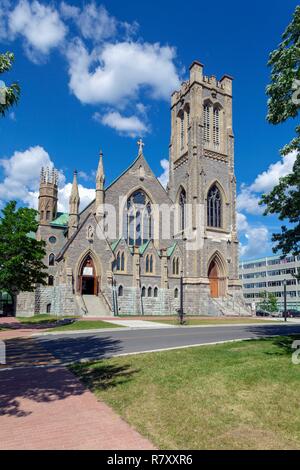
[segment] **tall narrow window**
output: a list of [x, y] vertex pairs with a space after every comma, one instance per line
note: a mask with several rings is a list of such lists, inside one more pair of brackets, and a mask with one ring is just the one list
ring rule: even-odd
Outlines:
[[178, 257], [174, 257], [173, 260], [172, 265], [172, 269], [173, 275], [179, 276], [177, 275], [179, 275], [180, 267], [180, 262]]
[[121, 257], [121, 271], [125, 271], [125, 256], [124, 252], [122, 252]]
[[182, 115], [180, 117], [180, 149], [182, 150], [184, 147], [184, 115], [182, 112]]
[[180, 230], [184, 230], [185, 228], [186, 212], [185, 214], [186, 204], [186, 193], [184, 189], [182, 189], [180, 193], [179, 199], [180, 217]]
[[55, 260], [55, 256], [52, 252], [49, 256], [49, 266], [54, 266]]
[[146, 273], [153, 273], [153, 255], [147, 255], [146, 258], [146, 264], [145, 262], [146, 266], [145, 269]]
[[116, 261], [116, 270], [119, 271], [124, 271], [125, 269], [125, 256], [124, 252], [119, 251], [117, 254]]
[[222, 225], [222, 201], [221, 194], [219, 188], [214, 184], [210, 189], [208, 193], [207, 204], [207, 222], [208, 226], [220, 228]]
[[213, 115], [213, 137], [214, 145], [217, 149], [219, 147], [220, 143], [220, 122], [219, 124], [220, 113], [219, 108], [214, 108]]
[[203, 107], [203, 117], [204, 135], [204, 140], [205, 142], [209, 142], [210, 140], [210, 109], [209, 105], [205, 104]]
[[127, 226], [125, 228], [125, 235], [130, 246], [131, 245], [137, 245], [139, 246], [149, 240], [152, 236], [152, 227], [153, 221], [151, 204], [148, 198], [144, 192], [140, 190], [133, 193], [127, 201], [127, 209], [124, 215], [127, 222]]

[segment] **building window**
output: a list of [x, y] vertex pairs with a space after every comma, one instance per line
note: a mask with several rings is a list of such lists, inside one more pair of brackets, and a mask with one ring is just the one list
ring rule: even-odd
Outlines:
[[158, 296], [158, 289], [156, 286], [154, 289], [154, 297], [157, 298]]
[[214, 145], [217, 149], [219, 147], [220, 141], [220, 121], [219, 123], [220, 113], [219, 108], [214, 108], [213, 113], [213, 139]]
[[180, 267], [180, 262], [178, 257], [174, 257], [173, 260], [172, 265], [172, 269], [173, 275], [177, 275], [177, 276], [179, 275]]
[[51, 212], [50, 211], [46, 211], [46, 220], [50, 220], [50, 214]]
[[49, 277], [48, 275], [48, 284], [49, 286], [53, 286], [54, 284], [54, 278], [51, 274]]
[[203, 118], [204, 136], [204, 141], [208, 143], [210, 140], [210, 106], [206, 104], [203, 107]]
[[119, 251], [117, 254], [116, 263], [116, 267], [117, 271], [121, 271], [124, 272], [125, 270], [125, 253]]
[[150, 200], [142, 190], [137, 190], [139, 191], [134, 192], [127, 201], [127, 208], [125, 216], [126, 222], [125, 237], [130, 245], [137, 245], [139, 246], [152, 238], [152, 226], [153, 222], [152, 217], [152, 212]]
[[178, 298], [178, 292], [179, 294], [178, 288], [175, 288], [174, 293], [174, 298]]
[[51, 313], [51, 303], [48, 303], [46, 307], [46, 313]]
[[123, 296], [123, 287], [121, 284], [118, 288], [118, 296], [121, 297]]
[[144, 285], [142, 288], [141, 295], [142, 297], [146, 297], [146, 288]]
[[55, 262], [55, 256], [52, 252], [49, 256], [49, 266], [54, 266]]
[[182, 187], [182, 189], [179, 196], [179, 200], [180, 218], [180, 230], [184, 231], [186, 224], [186, 193], [184, 189]]
[[152, 297], [152, 287], [150, 287], [152, 286], [148, 287], [148, 297]]
[[153, 273], [153, 255], [147, 255], [146, 258], [146, 270], [145, 268], [146, 273]]
[[184, 114], [182, 113], [180, 117], [180, 149], [182, 150], [184, 147]]
[[222, 224], [222, 211], [221, 209], [222, 205], [222, 201], [221, 194], [219, 188], [215, 185], [213, 185], [210, 189], [208, 193], [207, 204], [207, 222], [208, 226], [220, 228]]
[[44, 211], [42, 210], [40, 214], [42, 214], [40, 216], [40, 220], [43, 220], [44, 218]]
[[49, 241], [51, 244], [55, 244], [57, 240], [55, 236], [51, 236], [49, 237]]

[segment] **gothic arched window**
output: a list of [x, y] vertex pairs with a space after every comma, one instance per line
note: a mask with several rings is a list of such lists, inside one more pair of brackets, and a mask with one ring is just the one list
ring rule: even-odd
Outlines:
[[155, 287], [154, 290], [154, 297], [157, 298], [158, 296], [158, 287]]
[[120, 250], [117, 254], [116, 261], [116, 267], [117, 271], [125, 271], [125, 256], [124, 252], [120, 252]]
[[121, 284], [118, 288], [118, 295], [119, 297], [123, 296], [123, 287]]
[[186, 193], [184, 189], [182, 187], [182, 189], [179, 196], [179, 200], [180, 218], [180, 230], [184, 230], [186, 225], [186, 206], [185, 208], [186, 202]]
[[178, 276], [180, 271], [180, 261], [178, 257], [174, 257], [173, 260], [172, 267], [172, 271], [173, 275], [174, 275]]
[[146, 270], [145, 268], [146, 273], [153, 273], [153, 255], [147, 255], [146, 258]]
[[48, 286], [53, 286], [54, 284], [54, 278], [51, 274], [49, 277], [48, 275]]
[[152, 288], [150, 285], [148, 288], [148, 297], [152, 297]]
[[152, 238], [152, 212], [150, 200], [147, 196], [142, 190], [137, 190], [127, 199], [126, 222], [125, 236], [130, 246], [131, 245], [137, 245], [139, 246]]
[[222, 225], [222, 200], [221, 193], [218, 187], [214, 184], [209, 190], [207, 200], [207, 225], [211, 227], [215, 227], [220, 228]]
[[55, 262], [55, 256], [52, 252], [49, 256], [49, 266], [54, 266]]

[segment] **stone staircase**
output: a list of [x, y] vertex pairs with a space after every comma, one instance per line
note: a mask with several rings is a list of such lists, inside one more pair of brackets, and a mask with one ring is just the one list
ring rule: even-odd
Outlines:
[[251, 316], [251, 310], [247, 308], [242, 300], [238, 298], [229, 297], [225, 298], [211, 298], [209, 309], [211, 315], [220, 316]]
[[83, 307], [80, 308], [84, 311], [84, 316], [95, 317], [104, 317], [113, 315], [109, 308], [103, 297], [94, 295], [83, 295], [82, 298]]

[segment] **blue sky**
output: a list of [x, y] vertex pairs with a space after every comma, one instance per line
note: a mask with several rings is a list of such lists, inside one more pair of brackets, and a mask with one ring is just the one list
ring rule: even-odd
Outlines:
[[279, 225], [275, 217], [261, 217], [257, 202], [262, 191], [269, 190], [280, 176], [290, 171], [294, 155], [282, 160], [278, 151], [293, 137], [295, 121], [275, 127], [266, 123], [266, 103], [265, 88], [269, 80], [268, 55], [277, 46], [298, 2], [290, 0], [272, 0], [245, 2], [235, 0], [207, 2], [191, 0], [187, 4], [174, 0], [166, 0], [146, 2], [112, 0], [105, 2], [60, 2], [0, 0], [0, 51], [14, 51], [16, 60], [12, 73], [1, 77], [7, 83], [17, 79], [22, 87], [21, 103], [0, 124], [0, 202], [15, 198], [24, 203], [35, 206], [38, 183], [39, 165], [52, 161], [61, 173], [61, 209], [66, 205], [73, 169], [78, 168], [83, 203], [90, 198], [94, 187], [94, 172], [97, 165], [99, 149], [103, 148], [107, 183], [113, 180], [137, 155], [137, 136], [142, 135], [145, 142], [144, 153], [154, 172], [159, 176], [163, 172], [161, 161], [168, 158], [168, 147], [170, 132], [169, 95], [181, 80], [186, 79], [189, 65], [195, 58], [204, 64], [206, 76], [214, 74], [219, 78], [226, 72], [234, 77], [234, 106], [235, 166], [238, 188], [238, 203], [241, 250], [242, 257], [254, 257], [271, 253], [270, 235]]

